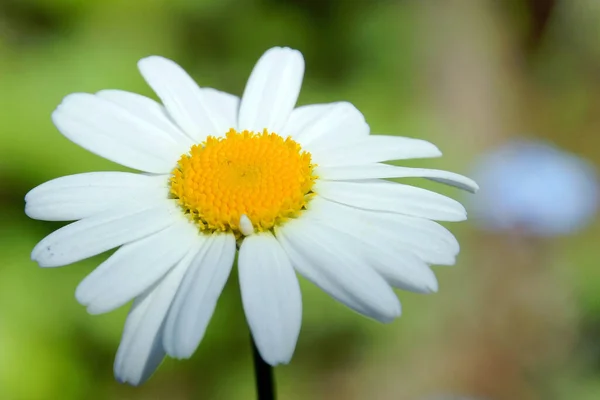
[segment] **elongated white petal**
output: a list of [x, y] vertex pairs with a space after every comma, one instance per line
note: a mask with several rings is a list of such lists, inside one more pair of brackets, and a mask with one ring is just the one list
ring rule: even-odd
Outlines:
[[138, 94], [120, 90], [103, 90], [95, 94], [109, 100], [121, 106], [140, 118], [145, 120], [167, 133], [185, 149], [191, 147], [194, 143], [191, 138], [184, 133], [170, 118], [164, 106], [161, 104], [147, 97]]
[[435, 145], [423, 140], [411, 138], [394, 136], [374, 135], [369, 135], [363, 139], [354, 141], [349, 144], [345, 144], [341, 143], [334, 146], [323, 148], [318, 148], [311, 151], [313, 158], [318, 165], [322, 167], [344, 166], [368, 164], [392, 160], [399, 160], [421, 158], [428, 158], [441, 156], [441, 153]]
[[132, 306], [126, 321], [121, 340], [116, 356], [114, 366], [114, 373], [117, 380], [137, 386], [147, 380], [161, 363], [165, 355], [162, 343], [164, 320], [183, 277], [197, 251], [197, 245], [158, 283], [136, 298]]
[[472, 180], [464, 176], [454, 173], [441, 170], [395, 166], [384, 164], [370, 164], [366, 165], [339, 166], [327, 167], [317, 167], [315, 171], [319, 178], [325, 180], [357, 180], [386, 178], [422, 177], [459, 188], [474, 193], [479, 189], [478, 185]]
[[147, 237], [121, 247], [107, 260], [86, 277], [78, 286], [76, 292], [76, 298], [82, 305], [87, 306], [88, 313], [97, 314], [111, 311], [126, 303], [143, 292], [165, 275], [173, 266], [179, 262], [190, 249], [198, 234], [195, 226], [184, 218], [170, 227]]
[[218, 109], [220, 121], [215, 122], [215, 126], [218, 127], [219, 131], [215, 133], [215, 136], [223, 136], [232, 128], [237, 129], [238, 127], [237, 121], [240, 104], [240, 99], [238, 96], [224, 92], [211, 88], [201, 88], [203, 98], [207, 104], [210, 104], [212, 109]]
[[[352, 243], [347, 252], [357, 257], [363, 258], [393, 286], [406, 290], [421, 293], [428, 293], [437, 291], [438, 287], [435, 276], [424, 260], [417, 255], [410, 246], [397, 246], [398, 240], [392, 242], [388, 240], [389, 235], [382, 234], [379, 227], [391, 232], [411, 235], [413, 230], [404, 229], [403, 225], [393, 224], [393, 231], [390, 226], [380, 226], [373, 223], [379, 222], [378, 218], [370, 215], [378, 213], [365, 212], [320, 199], [315, 199], [311, 204], [311, 209], [304, 213], [304, 218], [310, 219], [326, 226]], [[428, 249], [429, 242], [421, 243], [422, 248]], [[454, 259], [454, 253], [443, 253]]]
[[[386, 221], [384, 215], [368, 216], [371, 232], [378, 232], [380, 239], [399, 252], [408, 251], [416, 255], [429, 264], [440, 265], [454, 265], [456, 261], [456, 256], [459, 251], [459, 244], [449, 231], [434, 222], [423, 219], [399, 215], [390, 216], [390, 219]], [[396, 222], [391, 222], [396, 220], [395, 216], [402, 218]]]
[[209, 322], [213, 314], [218, 299], [229, 276], [235, 256], [235, 237], [231, 234], [215, 234], [201, 237], [201, 247], [195, 256], [186, 274], [168, 315], [165, 324], [163, 343], [166, 353], [175, 358], [189, 358], [194, 353], [202, 339]]
[[315, 197], [309, 204], [310, 211], [304, 215], [308, 218], [315, 218], [345, 230], [367, 242], [375, 240], [386, 245], [401, 257], [408, 252], [418, 257], [429, 264], [446, 265], [453, 265], [460, 249], [456, 238], [445, 228], [431, 220], [398, 214], [358, 209], [328, 200], [321, 197]]
[[249, 236], [245, 238], [240, 249], [238, 266], [241, 292], [244, 311], [255, 343], [264, 361], [271, 365], [284, 364], [288, 363], [292, 357], [300, 330], [302, 315], [302, 306], [300, 288], [293, 268], [287, 255], [270, 231]]
[[360, 220], [369, 223], [368, 231], [373, 235], [377, 235], [379, 239], [398, 252], [409, 252], [416, 255], [428, 264], [441, 265], [454, 265], [459, 249], [458, 242], [453, 238], [447, 241], [445, 237], [440, 237], [433, 234], [423, 219], [398, 215], [406, 219], [395, 223], [392, 215], [388, 221], [384, 220], [384, 216], [377, 215], [373, 216], [370, 215]]
[[77, 93], [66, 96], [52, 115], [53, 122], [63, 135], [80, 146], [102, 157], [128, 167], [152, 173], [169, 173], [174, 167], [180, 155], [189, 149], [183, 147], [172, 138], [170, 134], [137, 115], [133, 114], [127, 109], [111, 101], [95, 95], [84, 93]]
[[461, 221], [466, 219], [466, 211], [462, 205], [455, 200], [431, 191], [407, 185], [383, 181], [353, 182], [329, 181], [318, 181], [315, 185], [313, 190], [321, 196], [329, 200], [364, 209], [391, 212], [436, 220], [449, 221]]
[[235, 96], [212, 89], [206, 90], [201, 89], [191, 77], [175, 62], [159, 56], [150, 56], [139, 61], [138, 66], [144, 78], [162, 101], [169, 114], [182, 130], [197, 142], [203, 142], [208, 135], [222, 136], [231, 128], [236, 128], [236, 120], [231, 118], [236, 116], [239, 103], [239, 99]]
[[372, 242], [364, 246], [364, 251], [368, 252], [370, 264], [388, 283], [394, 287], [405, 290], [418, 293], [433, 293], [438, 291], [438, 284], [437, 279], [434, 273], [426, 263], [410, 251], [400, 251], [389, 246], [384, 246], [382, 242]]
[[304, 215], [308, 218], [315, 218], [337, 226], [358, 235], [366, 241], [376, 240], [382, 242], [398, 251], [407, 250], [417, 255], [429, 264], [453, 264], [456, 256], [460, 250], [458, 242], [451, 232], [434, 221], [397, 214], [358, 209], [317, 197], [309, 205], [310, 211]]
[[304, 62], [301, 52], [292, 49], [275, 47], [268, 50], [258, 61], [249, 78], [241, 101], [238, 120], [239, 128], [248, 130], [261, 132], [265, 128], [272, 132], [278, 133], [282, 131], [296, 103], [301, 87], [304, 71]]
[[275, 229], [276, 236], [297, 271], [334, 298], [352, 309], [364, 315], [382, 322], [389, 322], [400, 315], [401, 309], [399, 301], [391, 288], [383, 278], [374, 270], [368, 266], [365, 260], [356, 257], [348, 250], [352, 248], [353, 242], [349, 242], [328, 227], [317, 225], [309, 220], [296, 219], [288, 222], [284, 225]]
[[139, 174], [120, 172], [92, 172], [62, 177], [46, 182], [31, 190], [25, 197], [26, 204], [25, 212], [30, 218], [49, 221], [66, 221], [86, 218], [107, 210], [121, 206], [142, 207], [150, 202], [159, 202], [167, 197], [167, 186], [168, 176], [148, 176]]
[[306, 149], [310, 151], [321, 148], [326, 148], [358, 140], [366, 137], [369, 133], [369, 127], [360, 111], [350, 103], [346, 102], [310, 105], [299, 107], [293, 110], [287, 123], [283, 133], [291, 136]]
[[151, 204], [144, 208], [127, 206], [119, 209], [106, 211], [85, 219], [70, 224], [57, 230], [46, 237], [36, 245], [31, 254], [32, 260], [37, 261], [41, 267], [53, 267], [67, 265], [101, 253], [126, 243], [131, 242], [163, 229], [174, 223], [179, 218], [183, 218], [180, 211], [172, 200], [163, 200], [159, 203]]
[[166, 300], [163, 295], [158, 294], [153, 290], [135, 300], [127, 318], [113, 368], [115, 377], [120, 382], [137, 386], [149, 378], [163, 361], [165, 354], [161, 343], [156, 340], [160, 337], [160, 324], [162, 324], [161, 308]]
[[361, 232], [365, 235], [377, 235], [383, 233], [397, 236], [398, 240], [408, 242], [415, 246], [419, 246], [417, 242], [422, 242], [421, 246], [441, 248], [453, 254], [457, 254], [460, 250], [458, 241], [450, 231], [438, 223], [431, 220], [394, 213], [366, 210], [342, 204], [319, 197], [315, 197], [309, 204], [310, 211], [317, 211], [306, 214], [310, 217], [316, 215], [322, 219], [326, 218], [330, 215], [337, 220], [350, 220], [361, 228]]
[[[432, 249], [441, 249], [455, 255], [459, 253], [460, 249], [459, 243], [453, 234], [446, 228], [434, 221], [426, 219], [397, 214], [364, 211], [365, 218], [360, 213], [361, 221], [368, 220], [369, 225], [374, 232], [381, 229], [384, 224], [387, 228], [386, 230], [397, 236], [399, 240], [404, 241], [410, 245], [420, 241], [422, 246], [426, 246]], [[403, 235], [398, 234], [399, 230], [403, 232]], [[375, 219], [380, 223], [374, 223]], [[397, 229], [402, 226], [404, 229]]]

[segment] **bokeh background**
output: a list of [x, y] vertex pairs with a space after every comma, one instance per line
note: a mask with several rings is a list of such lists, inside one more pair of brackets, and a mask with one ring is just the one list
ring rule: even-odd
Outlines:
[[[365, 115], [373, 132], [419, 137], [436, 143], [446, 155], [439, 159], [406, 163], [477, 175], [478, 160], [513, 139], [541, 140], [588, 160], [590, 170], [600, 161], [600, 8], [598, 0], [338, 0], [0, 0], [0, 399], [253, 399], [254, 389], [251, 353], [235, 275], [228, 283], [202, 345], [190, 361], [167, 360], [144, 386], [135, 388], [115, 383], [111, 369], [127, 310], [91, 317], [74, 299], [75, 286], [105, 255], [62, 268], [42, 269], [28, 259], [34, 244], [61, 224], [29, 220], [23, 213], [23, 196], [34, 186], [58, 176], [88, 171], [123, 169], [77, 147], [59, 134], [49, 118], [65, 94], [117, 88], [154, 96], [136, 70], [137, 59], [155, 53], [177, 60], [201, 85], [240, 94], [253, 64], [268, 47], [285, 44], [303, 51], [308, 68], [299, 104], [351, 100]], [[600, 227], [591, 211], [569, 235], [529, 234], [526, 219], [503, 229], [485, 226], [476, 214], [468, 223], [446, 225], [458, 236], [463, 250], [455, 267], [437, 267], [440, 293], [425, 296], [401, 292], [404, 315], [389, 326], [372, 322], [342, 307], [308, 283], [303, 281], [304, 321], [293, 363], [276, 369], [280, 399], [450, 399], [453, 394], [493, 400], [590, 400], [600, 398]], [[540, 195], [552, 209], [564, 208], [562, 196], [575, 188], [552, 185], [552, 176], [545, 175], [531, 195]], [[473, 204], [478, 197], [415, 180], [410, 181]], [[498, 205], [488, 199], [483, 209], [493, 213]], [[507, 177], [518, 182], [520, 172]], [[555, 189], [545, 194], [546, 182]]]

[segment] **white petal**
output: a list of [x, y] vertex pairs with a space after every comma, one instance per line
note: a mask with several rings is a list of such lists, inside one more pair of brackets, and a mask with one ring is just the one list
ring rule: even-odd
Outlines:
[[207, 326], [213, 314], [216, 304], [230, 273], [236, 252], [235, 237], [231, 234], [215, 234], [209, 235], [203, 235], [201, 247], [195, 256], [184, 278], [165, 323], [163, 345], [167, 354], [175, 358], [189, 358], [194, 353], [203, 337]]
[[128, 167], [152, 173], [168, 173], [173, 169], [182, 153], [188, 150], [172, 138], [170, 134], [113, 102], [95, 95], [84, 93], [77, 93], [66, 96], [51, 116], [53, 121], [59, 130], [69, 139], [80, 146], [100, 156]]
[[249, 236], [244, 239], [240, 249], [238, 267], [241, 292], [244, 311], [255, 343], [264, 361], [271, 365], [286, 364], [291, 360], [301, 327], [302, 311], [301, 293], [296, 275], [287, 255], [270, 231]]
[[253, 225], [251, 221], [245, 213], [241, 215], [239, 225], [240, 231], [244, 236], [248, 236], [254, 234], [255, 231]]
[[346, 241], [329, 228], [318, 225], [307, 219], [297, 219], [288, 222], [284, 225], [275, 229], [276, 236], [289, 257], [295, 269], [301, 274], [337, 300], [363, 315], [373, 318], [382, 322], [389, 322], [400, 315], [401, 310], [399, 301], [388, 283], [374, 270], [368, 266], [364, 260], [355, 257], [349, 251], [354, 243]]
[[382, 181], [349, 182], [335, 181], [317, 181], [313, 189], [319, 195], [329, 200], [359, 208], [373, 210], [390, 212], [442, 221], [461, 221], [466, 219], [466, 211], [460, 203], [448, 197], [424, 189], [392, 182]]
[[359, 180], [379, 178], [393, 178], [416, 177], [421, 177], [456, 187], [474, 193], [478, 190], [478, 186], [473, 180], [461, 175], [447, 171], [430, 169], [402, 167], [384, 164], [368, 164], [365, 165], [317, 167], [315, 172], [322, 180]]
[[270, 49], [259, 59], [250, 76], [245, 89], [240, 106], [238, 124], [240, 129], [262, 132], [265, 128], [272, 132], [280, 133], [284, 127], [296, 103], [301, 87], [304, 71], [304, 62], [301, 52], [292, 49], [275, 47]]
[[348, 144], [342, 143], [329, 147], [315, 149], [311, 151], [313, 158], [317, 164], [323, 167], [357, 165], [374, 163], [392, 160], [399, 160], [419, 158], [428, 158], [441, 156], [441, 153], [436, 146], [426, 141], [418, 139], [396, 136], [370, 135], [362, 139], [356, 140]]
[[114, 374], [117, 380], [122, 383], [127, 383], [137, 386], [149, 378], [164, 359], [165, 353], [159, 340], [160, 336], [160, 326], [162, 322], [161, 309], [166, 299], [154, 292], [157, 288], [135, 300], [128, 315], [114, 365]]
[[138, 385], [147, 380], [161, 363], [165, 355], [162, 343], [164, 320], [182, 279], [196, 252], [190, 251], [160, 282], [135, 299], [126, 321], [121, 341], [115, 358], [114, 369], [115, 376], [120, 382]]
[[[375, 215], [379, 213], [361, 211], [320, 199], [313, 199], [310, 210], [306, 211], [303, 217], [320, 223], [335, 231], [338, 236], [353, 243], [348, 249], [348, 253], [354, 254], [355, 257], [363, 258], [393, 286], [406, 290], [422, 293], [436, 292], [438, 288], [436, 277], [423, 259], [413, 252], [414, 248], [409, 246], [398, 246], [399, 240], [387, 240], [395, 233], [412, 235], [414, 230], [400, 229], [390, 229], [391, 227], [404, 228], [400, 225], [394, 224], [381, 225], [375, 224], [381, 221]], [[428, 250], [430, 238], [426, 236], [424, 243], [419, 243], [420, 247]], [[453, 253], [444, 253], [454, 260]]]
[[458, 241], [450, 231], [438, 223], [427, 219], [394, 213], [366, 210], [342, 204], [317, 196], [308, 203], [309, 211], [305, 215], [311, 218], [326, 219], [330, 217], [338, 222], [348, 218], [361, 227], [361, 231], [366, 235], [386, 233], [397, 236], [399, 240], [405, 240], [419, 246], [416, 242], [421, 241], [425, 246], [438, 247], [457, 255], [460, 249]]
[[109, 100], [125, 108], [134, 115], [154, 125], [163, 131], [167, 133], [185, 149], [191, 147], [194, 143], [170, 118], [164, 106], [161, 104], [147, 97], [134, 93], [118, 90], [103, 90], [95, 94]]
[[[381, 224], [387, 224], [387, 229], [400, 239], [408, 243], [421, 240], [422, 244], [431, 248], [438, 248], [455, 255], [459, 253], [460, 249], [459, 243], [452, 233], [446, 228], [434, 221], [426, 219], [397, 214], [364, 211], [369, 221], [375, 219], [379, 219], [379, 224], [373, 223], [370, 225], [374, 231], [381, 229]], [[397, 233], [401, 230], [404, 231], [410, 231], [410, 234], [407, 233], [402, 236]], [[399, 229], [400, 226], [405, 229]]]
[[150, 199], [166, 199], [167, 193], [166, 184], [169, 178], [165, 176], [150, 176], [139, 174], [120, 172], [93, 172], [62, 177], [44, 183], [31, 190], [25, 197], [26, 204], [25, 213], [31, 218], [49, 221], [66, 221], [86, 218], [121, 205], [142, 207], [148, 203]]
[[127, 244], [118, 249], [112, 256], [93, 271], [78, 285], [76, 292], [76, 298], [82, 305], [87, 306], [88, 313], [97, 314], [111, 311], [123, 305], [146, 290], [168, 272], [173, 266], [179, 262], [190, 249], [194, 241], [198, 236], [196, 227], [187, 220], [183, 219], [168, 228], [132, 243]]
[[134, 207], [128, 206], [115, 210], [110, 210], [70, 224], [59, 229], [46, 237], [36, 245], [31, 254], [32, 260], [37, 261], [41, 267], [53, 267], [65, 265], [91, 257], [126, 243], [131, 242], [163, 229], [172, 224], [180, 218], [184, 218], [177, 206], [172, 200], [163, 200], [159, 203], [150, 204], [145, 207]]
[[232, 128], [237, 129], [238, 126], [237, 121], [240, 104], [240, 98], [237, 96], [211, 88], [201, 88], [203, 98], [207, 104], [211, 105], [211, 107], [219, 110], [218, 113], [219, 117], [222, 121], [218, 123], [220, 131], [215, 133], [215, 136], [223, 136]]
[[235, 118], [240, 100], [235, 96], [212, 89], [206, 90], [199, 88], [195, 81], [175, 62], [159, 56], [150, 56], [139, 61], [138, 67], [144, 78], [162, 101], [169, 114], [182, 130], [197, 142], [203, 142], [208, 135], [221, 136], [231, 128], [236, 128]]
[[369, 134], [369, 127], [360, 111], [350, 103], [346, 102], [302, 106], [293, 110], [283, 132], [284, 136], [290, 135], [305, 148], [310, 151], [315, 149], [336, 146], [364, 138]]
[[310, 218], [315, 218], [325, 221], [329, 220], [333, 223], [359, 229], [363, 237], [381, 237], [380, 241], [395, 243], [403, 243], [412, 250], [419, 249], [428, 249], [432, 251], [438, 251], [454, 256], [459, 253], [460, 247], [458, 242], [451, 232], [439, 224], [431, 220], [398, 214], [372, 211], [359, 209], [330, 201], [320, 197], [316, 197], [309, 204], [309, 211], [305, 215]]
[[429, 264], [442, 265], [455, 265], [456, 256], [459, 252], [459, 244], [455, 237], [445, 228], [433, 221], [396, 214], [376, 213], [369, 213], [368, 217], [360, 219], [361, 221], [368, 220], [370, 232], [378, 232], [381, 239], [399, 251], [410, 251]]
[[364, 249], [370, 255], [369, 259], [373, 267], [388, 283], [394, 287], [405, 290], [418, 293], [433, 293], [438, 291], [438, 284], [437, 279], [434, 273], [426, 263], [409, 251], [400, 251], [389, 246], [384, 246], [382, 242], [376, 243], [371, 242]]

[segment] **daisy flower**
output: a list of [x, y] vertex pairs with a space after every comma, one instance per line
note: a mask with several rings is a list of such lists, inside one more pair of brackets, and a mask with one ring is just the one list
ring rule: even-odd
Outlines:
[[163, 103], [120, 90], [106, 90], [93, 94], [79, 93], [68, 95], [51, 116], [54, 123], [63, 135], [86, 150], [139, 172], [94, 172], [62, 177], [38, 186], [26, 195], [26, 214], [32, 218], [50, 221], [75, 221], [44, 238], [32, 251], [32, 258], [45, 268], [67, 265], [118, 247], [116, 251], [77, 286], [76, 298], [92, 315], [109, 312], [133, 300], [113, 369], [118, 380], [136, 385], [148, 378], [166, 355], [179, 359], [191, 357], [200, 343], [239, 251], [237, 264], [244, 311], [254, 340], [263, 360], [272, 365], [290, 362], [301, 327], [302, 303], [296, 272], [358, 313], [386, 323], [401, 315], [400, 303], [392, 287], [424, 293], [437, 291], [437, 282], [429, 264], [453, 264], [460, 247], [451, 233], [433, 220], [458, 221], [466, 219], [465, 209], [456, 201], [434, 192], [382, 179], [388, 178], [423, 177], [472, 191], [478, 188], [472, 180], [450, 172], [388, 165], [384, 161], [441, 156], [437, 147], [423, 140], [392, 136], [373, 136], [362, 114], [348, 102], [295, 107], [305, 70], [302, 53], [288, 48], [271, 48], [259, 59], [249, 78], [242, 98], [198, 85], [174, 62], [156, 55], [141, 60], [138, 65], [142, 75]]

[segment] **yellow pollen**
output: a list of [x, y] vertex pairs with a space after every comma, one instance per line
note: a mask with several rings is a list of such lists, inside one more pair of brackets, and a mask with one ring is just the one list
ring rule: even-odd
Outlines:
[[178, 202], [186, 214], [196, 222], [201, 231], [209, 232], [220, 231], [230, 231], [240, 236], [240, 220], [245, 214], [256, 231], [266, 231], [287, 220], [298, 216], [312, 196], [311, 190], [316, 179], [310, 153], [302, 150], [299, 144], [289, 137], [285, 139], [274, 133], [269, 133], [266, 129], [260, 133], [230, 129], [224, 138], [208, 137], [204, 143], [192, 146], [189, 153], [182, 155], [170, 179], [170, 193]]

